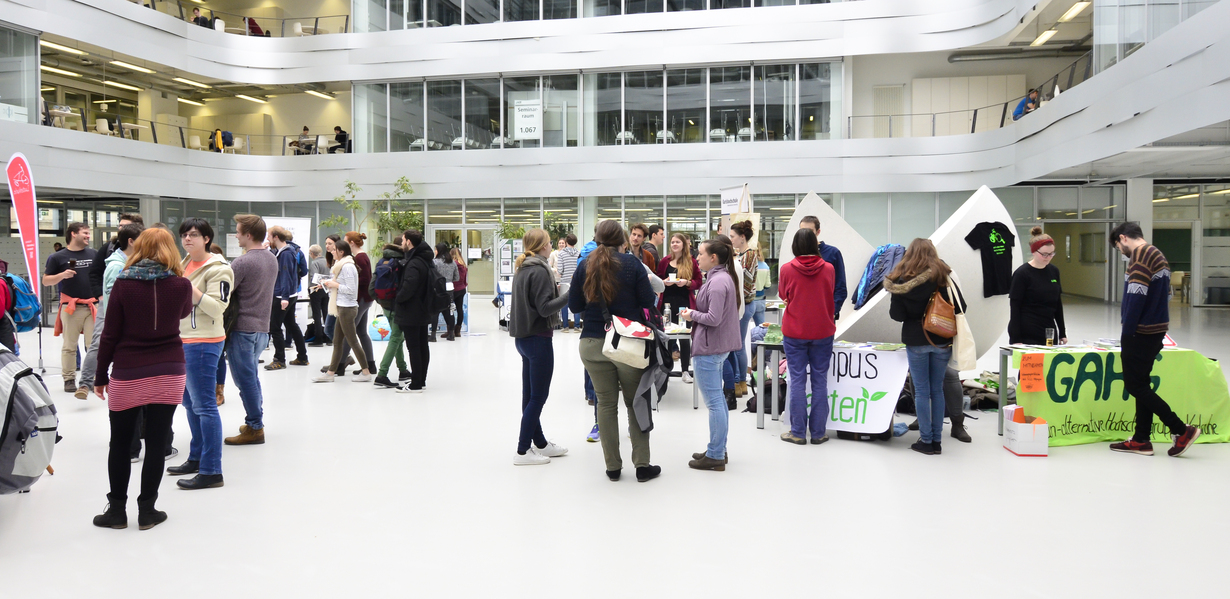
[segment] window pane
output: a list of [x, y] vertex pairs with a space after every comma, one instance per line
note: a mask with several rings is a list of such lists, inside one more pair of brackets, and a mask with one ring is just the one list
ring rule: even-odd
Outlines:
[[[938, 223], [941, 225], [947, 221], [973, 194], [972, 192], [942, 192], [937, 194], [938, 210]], [[1029, 206], [1032, 213], [1032, 198]]]
[[564, 19], [577, 17], [577, 4], [576, 0], [544, 0], [544, 19]]
[[1168, 186], [1154, 186], [1153, 201], [1153, 220], [1194, 220], [1199, 218], [1200, 185]]
[[1008, 210], [1016, 225], [1028, 224], [1036, 222], [1034, 211], [1034, 187], [1010, 187], [1008, 188], [1000, 188], [992, 190]]
[[710, 142], [751, 141], [750, 81], [751, 67], [716, 67], [710, 69]]
[[[601, 196], [596, 199], [596, 220], [595, 225], [604, 220], [614, 220], [622, 223], [622, 197], [618, 196]], [[586, 237], [592, 237], [592, 231], [586, 231]]]
[[756, 66], [756, 80], [754, 84], [754, 92], [756, 96], [755, 132], [757, 140], [766, 141], [788, 140], [794, 138], [795, 98], [795, 65], [790, 65]]
[[500, 210], [502, 202], [499, 198], [487, 199], [481, 199], [467, 198], [465, 204], [465, 218], [467, 224], [493, 224], [498, 223], [500, 216]]
[[427, 148], [423, 133], [424, 96], [422, 82], [390, 83], [390, 110], [391, 114], [390, 125], [391, 147], [392, 152], [421, 151]]
[[542, 129], [540, 125], [536, 131], [519, 133], [519, 125], [524, 127], [524, 123], [518, 123], [516, 109], [517, 102], [531, 103], [540, 101], [539, 88], [539, 77], [504, 78], [505, 99], [504, 122], [505, 139], [512, 139], [512, 146], [525, 148], [541, 146]]
[[617, 135], [622, 131], [621, 120], [621, 73], [597, 73], [585, 75], [584, 96], [585, 124], [586, 130], [585, 145], [615, 145]]
[[449, 81], [427, 81], [427, 93], [428, 141], [430, 150], [438, 150], [461, 149], [464, 145], [461, 106], [461, 82], [456, 80]]
[[389, 0], [389, 29], [394, 30], [418, 28], [423, 26], [423, 5], [422, 0]]
[[578, 202], [575, 197], [565, 197], [563, 198], [543, 198], [544, 205], [543, 212], [544, 229], [550, 233], [552, 241], [552, 249], [556, 248], [558, 240], [564, 237], [569, 233], [577, 233], [578, 214], [577, 210]]
[[833, 124], [839, 120], [840, 116], [834, 105], [833, 99], [840, 88], [837, 82], [840, 76], [840, 67], [834, 63], [800, 64], [800, 139], [809, 140], [830, 139], [838, 137], [833, 134]]
[[624, 212], [626, 221], [624, 225], [626, 231], [636, 223], [663, 223], [663, 196], [627, 196], [624, 201]]
[[706, 9], [706, 0], [667, 0], [666, 2], [667, 10], [671, 12], [681, 11], [702, 10]]
[[[755, 0], [754, 4], [756, 7], [767, 6], [791, 6], [796, 4], [795, 0]], [[805, 4], [809, 2], [804, 1]]]
[[574, 75], [543, 76], [543, 84], [545, 96], [544, 119], [544, 145], [548, 147], [574, 147], [578, 145], [579, 129], [579, 93], [578, 88], [579, 76]]
[[1039, 217], [1044, 220], [1053, 219], [1078, 219], [1078, 188], [1060, 187], [1040, 187], [1038, 191], [1038, 207]]
[[928, 238], [935, 230], [935, 193], [892, 193], [891, 198], [891, 242], [907, 246], [914, 238]]
[[463, 210], [462, 200], [458, 199], [430, 199], [427, 202], [429, 224], [462, 224]]
[[1118, 218], [1121, 203], [1114, 200], [1114, 192], [1118, 187], [1089, 187], [1080, 189], [1080, 219], [1109, 220]]
[[795, 194], [783, 194], [767, 195], [757, 194], [754, 198], [754, 204], [757, 212], [761, 213], [761, 222], [757, 226], [759, 232], [760, 250], [774, 272], [779, 250], [784, 239], [785, 230], [787, 226], [795, 208]]
[[355, 84], [354, 89], [354, 100], [355, 146], [358, 153], [386, 152], [388, 131], [386, 84]]
[[706, 110], [705, 69], [700, 68], [667, 71], [666, 76], [667, 88], [668, 130], [672, 135], [665, 136], [666, 140], [678, 143], [701, 143], [705, 141], [705, 118]]
[[[659, 247], [659, 258], [670, 254], [670, 239], [676, 233], [682, 233], [686, 235], [692, 240], [694, 248], [699, 242], [709, 238], [710, 234], [706, 214], [708, 195], [693, 195], [691, 196], [670, 196], [666, 198], [668, 207], [667, 212], [667, 221], [665, 225], [666, 235], [663, 243], [664, 247]], [[663, 225], [661, 221], [646, 219], [644, 223]], [[720, 211], [720, 207], [715, 206], [716, 210]], [[629, 219], [634, 219], [630, 214]]]
[[427, 26], [434, 27], [456, 25], [461, 25], [461, 0], [427, 0], [427, 7], [428, 12], [427, 19]]
[[465, 80], [466, 98], [465, 106], [466, 116], [466, 135], [469, 139], [467, 149], [483, 149], [497, 147], [500, 141], [494, 138], [499, 137], [500, 127], [500, 83], [499, 79]]
[[538, 0], [504, 0], [504, 22], [536, 20], [539, 20], [539, 4]]
[[710, 7], [713, 9], [736, 8], [745, 8], [751, 6], [751, 0], [710, 0]]
[[621, 15], [621, 0], [584, 0], [584, 13], [585, 17], [595, 17], [617, 15]]
[[625, 0], [625, 9], [626, 14], [657, 13], [663, 12], [663, 0]]
[[504, 220], [523, 227], [527, 229], [541, 226], [540, 198], [504, 198]]
[[622, 137], [623, 143], [652, 143], [663, 130], [663, 71], [625, 72], [624, 108], [628, 134]]
[[481, 24], [499, 22], [500, 20], [499, 0], [465, 0], [465, 24]]
[[857, 231], [861, 233], [868, 243], [875, 247], [888, 243], [887, 217], [888, 211], [888, 194], [875, 193], [865, 194], [844, 194], [844, 200], [845, 220]]

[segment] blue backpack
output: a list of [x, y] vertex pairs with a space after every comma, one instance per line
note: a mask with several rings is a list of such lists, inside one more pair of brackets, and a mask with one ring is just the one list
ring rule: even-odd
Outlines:
[[12, 318], [17, 332], [24, 332], [33, 330], [38, 326], [41, 315], [41, 308], [38, 298], [34, 293], [29, 283], [22, 277], [6, 274], [3, 278], [11, 290], [12, 301], [7, 314]]
[[390, 310], [394, 309], [396, 295], [402, 276], [403, 265], [401, 259], [395, 258], [383, 258], [376, 264], [369, 290], [369, 295], [383, 308]]
[[228, 131], [221, 131], [222, 142], [224, 147], [233, 147], [233, 136], [232, 132]]

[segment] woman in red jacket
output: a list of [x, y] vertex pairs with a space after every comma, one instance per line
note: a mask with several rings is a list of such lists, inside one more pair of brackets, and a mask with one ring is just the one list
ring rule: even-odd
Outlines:
[[[827, 442], [826, 423], [829, 413], [827, 398], [827, 378], [833, 347], [833, 337], [835, 333], [833, 292], [835, 283], [835, 268], [820, 257], [817, 238], [812, 230], [805, 228], [799, 230], [793, 239], [792, 248], [795, 258], [780, 268], [779, 295], [787, 303], [782, 322], [784, 345], [789, 373], [791, 431], [781, 434], [782, 440], [800, 445], [807, 444], [806, 429], [810, 429], [812, 445]], [[810, 366], [811, 397], [816, 398], [808, 415], [806, 384]]]
[[[676, 233], [671, 238], [669, 254], [660, 260], [656, 274], [665, 283], [665, 289], [659, 298], [658, 309], [662, 311], [667, 304], [671, 306], [670, 322], [677, 323], [682, 308], [695, 309], [695, 292], [701, 288], [703, 281], [699, 265], [691, 252], [691, 240], [683, 233]], [[684, 340], [679, 342], [671, 341], [670, 346], [676, 360], [680, 360], [683, 383], [693, 383], [693, 376], [690, 370], [690, 359], [691, 341]]]
[[[176, 407], [183, 401], [186, 381], [185, 357], [179, 329], [181, 320], [192, 313], [194, 302], [193, 286], [183, 275], [175, 240], [167, 229], [151, 228], [144, 231], [131, 244], [128, 258], [111, 291], [104, 328], [100, 338], [95, 394], [108, 402], [111, 433], [108, 458], [110, 486], [107, 510], [93, 520], [95, 526], [118, 529], [127, 528], [126, 500], [131, 471], [130, 446], [140, 413], [144, 412], [146, 448], [164, 448]], [[164, 451], [146, 451], [141, 478], [141, 493], [138, 498], [140, 529], [145, 530], [166, 520], [166, 514], [155, 509], [164, 463]]]

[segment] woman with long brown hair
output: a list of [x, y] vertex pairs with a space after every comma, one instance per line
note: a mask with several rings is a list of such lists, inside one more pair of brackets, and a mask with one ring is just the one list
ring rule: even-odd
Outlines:
[[[671, 309], [669, 322], [678, 323], [681, 310], [695, 308], [695, 292], [701, 288], [703, 282], [700, 266], [692, 255], [690, 238], [682, 233], [674, 233], [671, 238], [669, 254], [660, 259], [656, 275], [664, 281], [665, 289], [658, 302], [658, 306], [665, 316], [665, 307], [669, 305]], [[682, 379], [684, 383], [693, 383], [693, 376], [691, 369], [691, 341], [684, 340], [679, 342], [671, 341], [670, 348], [681, 362]]]
[[919, 420], [920, 440], [912, 445], [911, 449], [927, 455], [940, 455], [945, 403], [943, 385], [948, 363], [952, 355], [952, 338], [935, 336], [924, 329], [923, 322], [930, 301], [938, 291], [946, 300], [951, 296], [957, 310], [963, 312], [966, 307], [957, 292], [951, 292], [950, 269], [939, 257], [936, 248], [929, 239], [917, 238], [911, 242], [902, 259], [884, 281], [884, 288], [891, 294], [890, 317], [902, 323], [902, 341], [906, 346], [910, 373], [915, 391], [916, 412]]
[[162, 448], [166, 446], [176, 406], [183, 402], [186, 379], [185, 357], [180, 332], [180, 320], [192, 313], [194, 301], [193, 285], [185, 278], [174, 238], [166, 229], [152, 228], [144, 231], [129, 246], [129, 257], [122, 272], [118, 275], [108, 300], [107, 313], [99, 347], [95, 394], [108, 402], [111, 433], [107, 463], [110, 482], [107, 510], [93, 520], [95, 526], [120, 529], [127, 527], [126, 501], [131, 471], [130, 445], [139, 415], [145, 413], [145, 447], [158, 449], [146, 452], [141, 478], [141, 493], [138, 497], [139, 526], [143, 531], [166, 520], [166, 514], [155, 509], [165, 458]]
[[654, 307], [656, 299], [643, 263], [635, 257], [619, 250], [627, 242], [623, 229], [617, 221], [607, 220], [599, 223], [595, 230], [596, 248], [580, 262], [573, 276], [569, 294], [569, 310], [584, 314], [579, 354], [597, 394], [598, 427], [606, 465], [606, 474], [613, 482], [620, 479], [622, 465], [619, 444], [618, 403], [621, 390], [628, 411], [629, 433], [633, 448], [632, 455], [638, 482], [644, 482], [659, 476], [661, 468], [650, 464], [649, 434], [638, 424], [633, 409], [634, 398], [644, 370], [610, 360], [602, 352], [606, 331], [607, 314], [644, 323], [644, 311]]
[[454, 337], [461, 337], [465, 314], [464, 310], [465, 298], [467, 291], [467, 284], [468, 266], [462, 252], [460, 247], [453, 247], [450, 253], [451, 258], [457, 267], [458, 273], [458, 279], [454, 284], [453, 299], [456, 315], [455, 327], [453, 333]]
[[[374, 302], [370, 295], [369, 288], [373, 272], [372, 264], [366, 252], [362, 250], [367, 234], [351, 231], [346, 233], [340, 243], [348, 245], [350, 250], [348, 254], [352, 260], [358, 276], [357, 311], [355, 315], [354, 326], [363, 355], [369, 361], [365, 364], [359, 361], [360, 371], [367, 372], [377, 372], [370, 336], [368, 335], [369, 311]], [[341, 355], [346, 358], [351, 348], [347, 337], [339, 340], [334, 336], [335, 342], [340, 341], [342, 346]], [[360, 352], [355, 348], [355, 357], [358, 358]], [[340, 372], [344, 373], [345, 367], [343, 363]], [[336, 261], [342, 259], [335, 254]], [[361, 372], [356, 372], [356, 377]]]

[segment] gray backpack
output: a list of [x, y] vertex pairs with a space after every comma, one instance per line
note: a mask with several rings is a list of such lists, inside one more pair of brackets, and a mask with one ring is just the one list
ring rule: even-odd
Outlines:
[[4, 414], [0, 426], [0, 495], [27, 491], [48, 469], [57, 440], [58, 416], [51, 397], [41, 379], [11, 351], [0, 346], [0, 413]]

